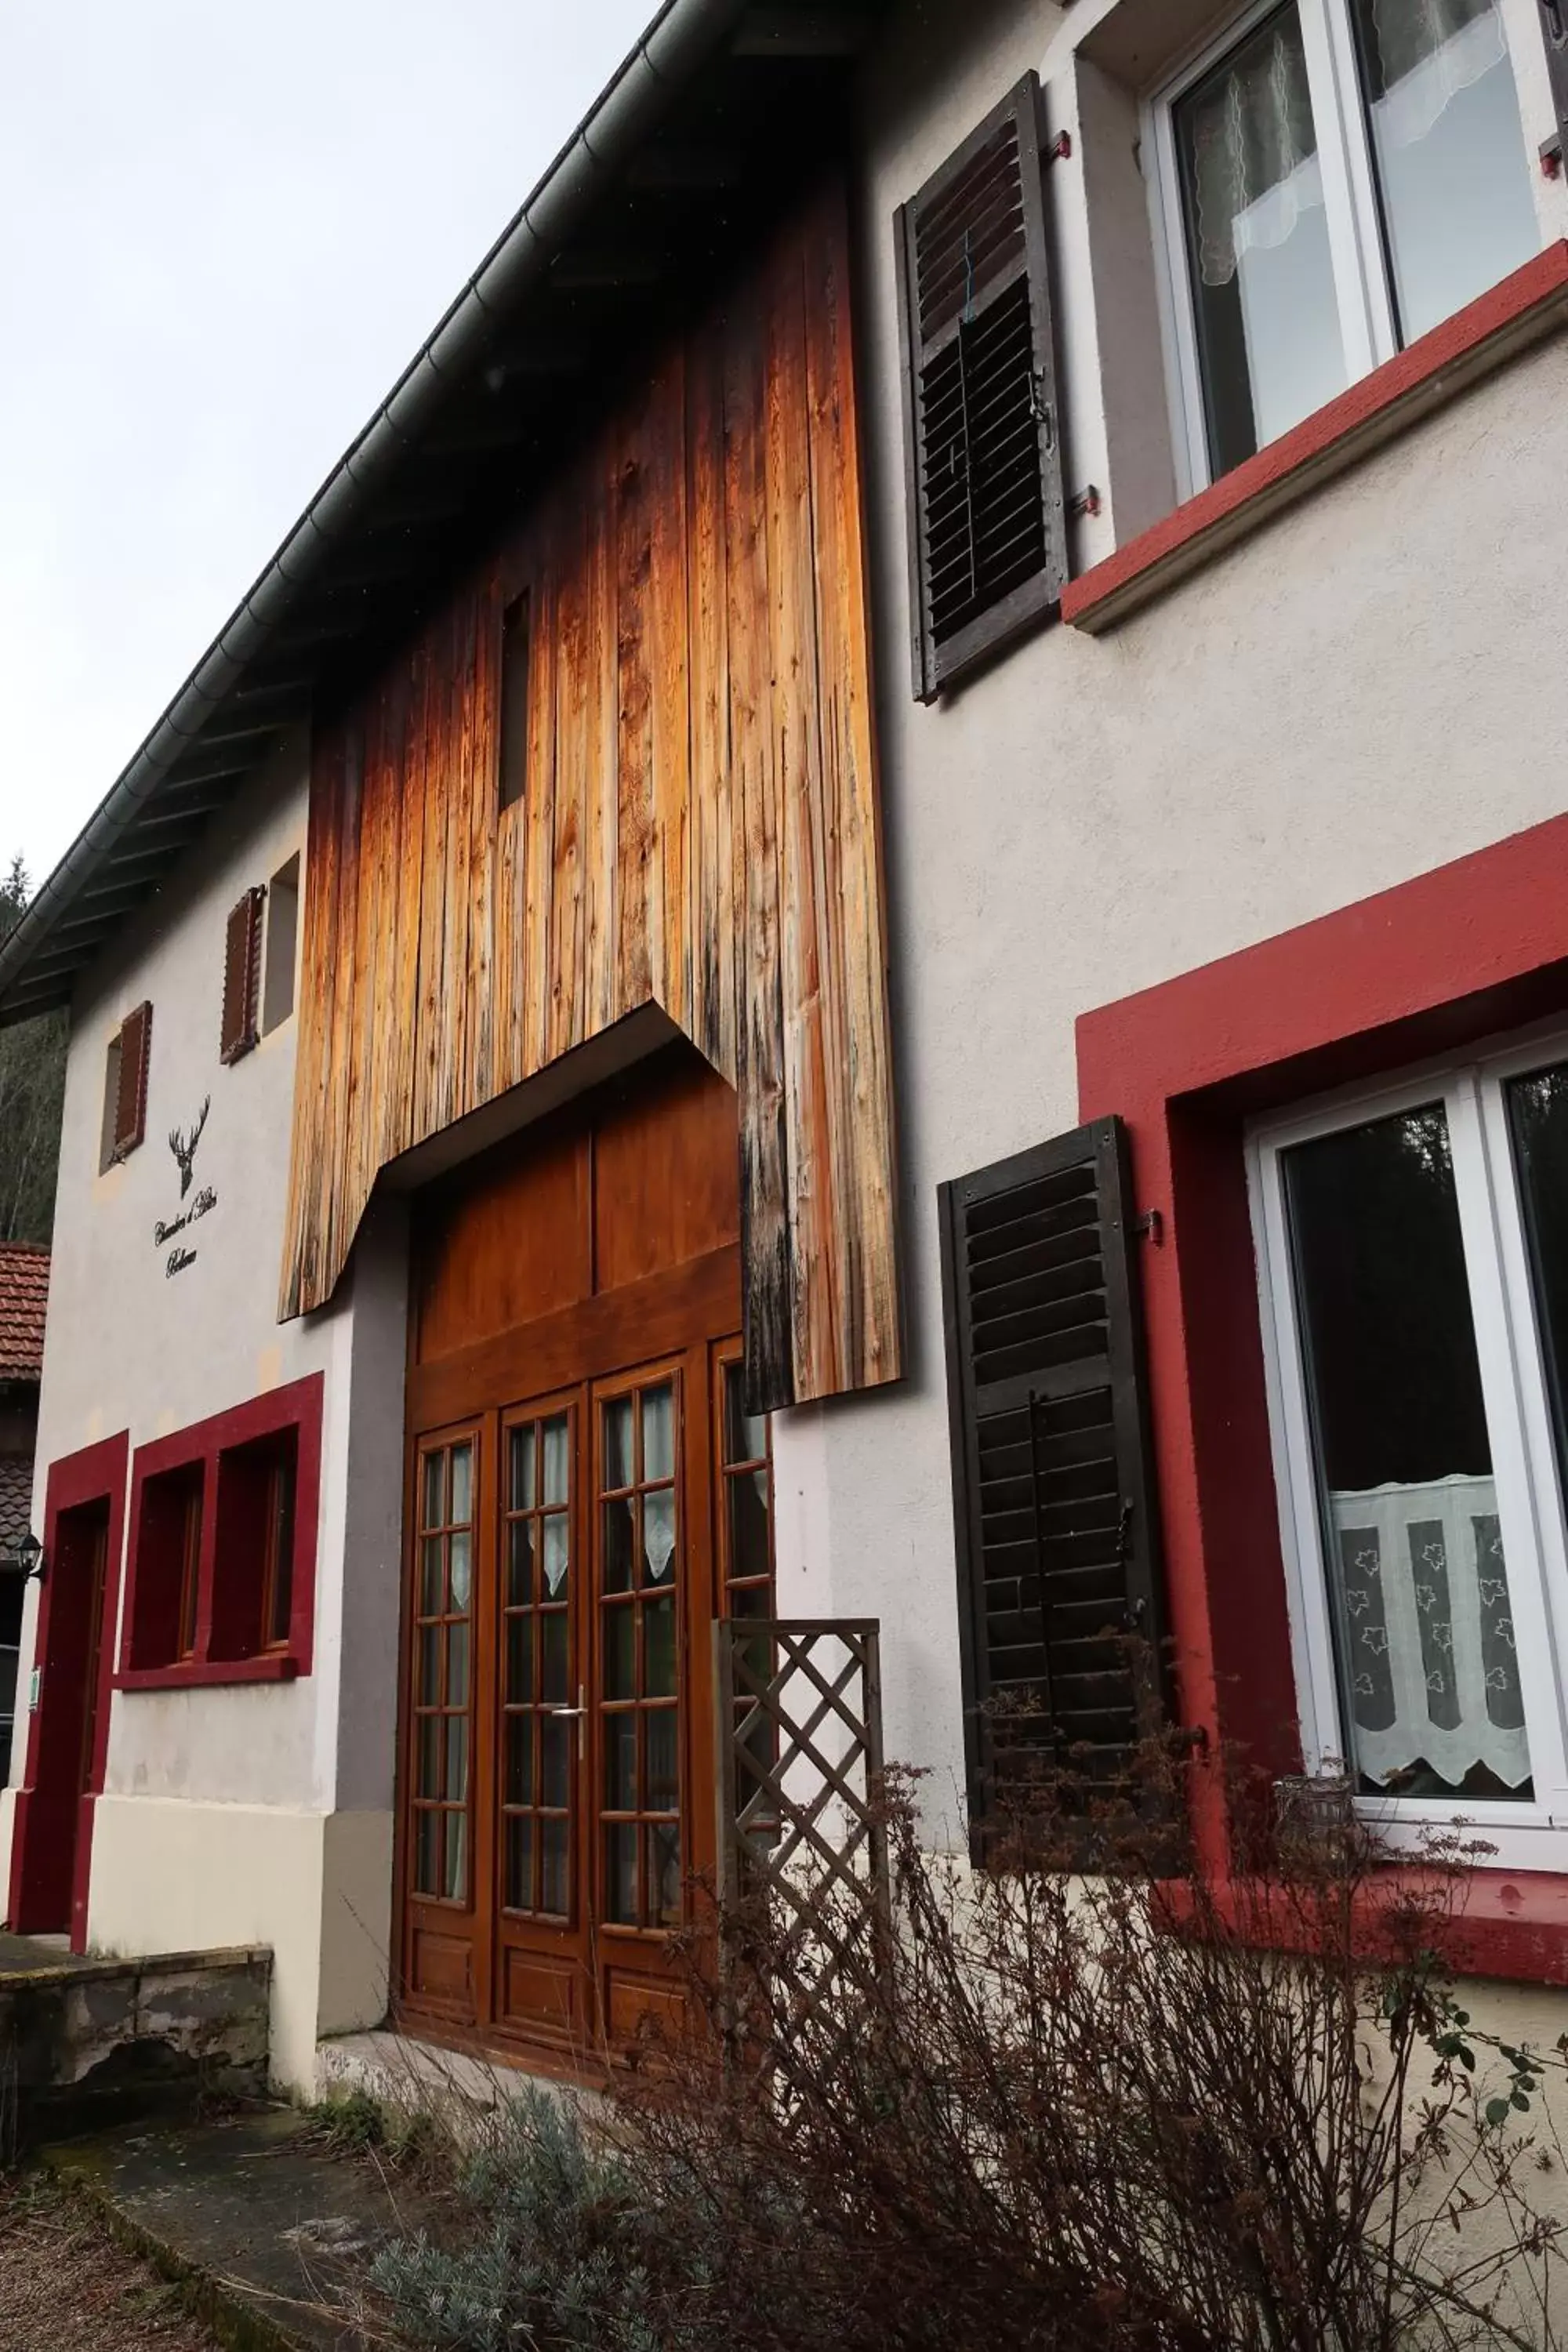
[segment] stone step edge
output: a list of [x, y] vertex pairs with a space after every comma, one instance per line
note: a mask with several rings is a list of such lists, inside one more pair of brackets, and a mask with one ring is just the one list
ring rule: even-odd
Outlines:
[[191, 2258], [125, 2210], [107, 2185], [68, 2141], [40, 2148], [37, 2161], [59, 2185], [89, 2204], [123, 2250], [147, 2262], [166, 2282], [179, 2290], [184, 2308], [216, 2336], [225, 2352], [301, 2352], [301, 2339], [292, 2333], [261, 2292], [222, 2274]]

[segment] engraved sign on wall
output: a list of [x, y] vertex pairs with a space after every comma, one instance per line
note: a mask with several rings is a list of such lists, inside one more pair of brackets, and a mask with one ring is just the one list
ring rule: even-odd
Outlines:
[[[167, 1140], [180, 1172], [180, 1200], [184, 1202], [193, 1182], [195, 1156], [209, 1114], [211, 1097], [206, 1097], [188, 1134], [176, 1128], [171, 1130]], [[153, 1228], [154, 1246], [164, 1248], [211, 1212], [218, 1198], [214, 1188], [205, 1185], [197, 1192], [190, 1205], [170, 1220], [158, 1220]], [[181, 1244], [169, 1248], [165, 1263], [165, 1278], [171, 1278], [195, 1263], [198, 1253], [194, 1247]]]

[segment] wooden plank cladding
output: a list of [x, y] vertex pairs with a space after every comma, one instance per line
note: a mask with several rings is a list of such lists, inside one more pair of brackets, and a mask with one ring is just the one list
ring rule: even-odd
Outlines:
[[[652, 999], [738, 1093], [747, 1387], [758, 1410], [876, 1384], [899, 1376], [891, 1087], [845, 200], [837, 188], [815, 197], [740, 288], [664, 353], [614, 420], [371, 692], [320, 733], [314, 753], [292, 1170], [279, 1312], [287, 1318], [331, 1298], [380, 1169]], [[511, 806], [498, 804], [502, 616], [522, 598], [528, 625], [526, 785]]]

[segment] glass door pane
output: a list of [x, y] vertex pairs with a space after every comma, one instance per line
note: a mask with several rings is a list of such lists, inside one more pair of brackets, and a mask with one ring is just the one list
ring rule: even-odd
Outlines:
[[1172, 107], [1211, 472], [1226, 473], [1345, 387], [1346, 371], [1315, 122], [1299, 10], [1292, 0], [1251, 31]]
[[1362, 83], [1402, 342], [1413, 341], [1526, 261], [1541, 245], [1517, 94], [1498, 0], [1352, 0]]
[[476, 1466], [474, 1441], [466, 1438], [423, 1451], [419, 1462], [412, 1666], [411, 1883], [417, 1896], [466, 1904], [469, 1892], [472, 1625]]
[[1294, 1146], [1280, 1156], [1299, 1317], [1351, 1769], [1369, 1793], [1529, 1799], [1533, 1794], [1514, 1632], [1446, 1109], [1438, 1101]]
[[676, 1927], [683, 1916], [679, 1593], [684, 1530], [679, 1467], [682, 1443], [679, 1383], [670, 1373], [600, 1402], [597, 1512], [599, 1657], [598, 1703], [602, 1783], [599, 1793], [605, 1918], [609, 1924], [643, 1929]]
[[574, 1415], [564, 1410], [509, 1426], [504, 1434], [500, 1675], [502, 1856], [502, 1904], [510, 1911], [562, 1920], [573, 1911], [573, 1825], [583, 1699], [572, 1643]]
[[721, 1495], [719, 1522], [722, 1611], [730, 1620], [751, 1621], [752, 1629], [742, 1633], [736, 1658], [736, 1692], [732, 1702], [736, 1784], [733, 1800], [737, 1814], [747, 1819], [749, 1843], [761, 1854], [777, 1844], [781, 1832], [776, 1806], [766, 1785], [778, 1762], [775, 1724], [755, 1694], [770, 1685], [777, 1668], [776, 1645], [765, 1625], [776, 1613], [773, 1520], [771, 1426], [768, 1416], [750, 1413], [745, 1403], [743, 1362], [738, 1353], [721, 1360], [719, 1407]]

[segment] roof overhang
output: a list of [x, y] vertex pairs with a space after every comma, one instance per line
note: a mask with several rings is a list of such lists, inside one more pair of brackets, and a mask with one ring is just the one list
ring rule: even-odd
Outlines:
[[849, 77], [890, 0], [811, 0], [811, 5], [758, 5], [755, 0], [667, 0], [642, 38], [326, 481], [0, 948], [0, 1025], [68, 1004], [79, 977], [127, 918], [158, 890], [211, 819], [331, 683], [362, 669], [403, 633], [553, 457], [652, 331], [691, 303], [793, 187], [841, 142]]

